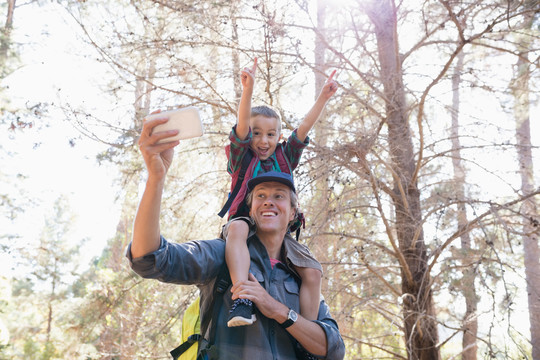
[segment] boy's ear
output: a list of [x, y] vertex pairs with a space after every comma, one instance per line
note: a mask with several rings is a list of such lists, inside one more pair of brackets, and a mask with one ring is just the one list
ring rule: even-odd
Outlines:
[[281, 141], [283, 139], [283, 135], [281, 132], [278, 139], [278, 141]]

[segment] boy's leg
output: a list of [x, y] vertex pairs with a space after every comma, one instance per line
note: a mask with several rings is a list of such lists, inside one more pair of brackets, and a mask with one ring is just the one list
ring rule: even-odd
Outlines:
[[318, 316], [321, 290], [322, 274], [320, 270], [312, 268], [302, 267], [295, 266], [295, 269], [301, 278], [302, 280], [299, 297], [301, 315], [308, 320], [316, 320]]
[[[248, 278], [250, 263], [250, 256], [247, 244], [247, 240], [249, 232], [249, 225], [244, 221], [239, 219], [230, 222], [227, 226], [226, 235], [225, 257], [233, 285], [238, 282], [247, 280]], [[252, 324], [256, 319], [251, 301], [244, 299], [236, 299], [231, 308], [228, 323], [228, 327], [248, 325]]]
[[239, 220], [235, 220], [230, 223], [228, 227], [228, 231], [226, 235], [225, 256], [227, 265], [233, 285], [240, 281], [244, 281], [248, 279], [248, 276], [250, 264], [250, 257], [247, 245], [247, 239], [249, 231], [249, 226], [245, 221]]
[[296, 272], [302, 280], [299, 297], [300, 305], [300, 312], [302, 316], [309, 320], [316, 320], [318, 316], [319, 307], [321, 295], [322, 267], [312, 254], [307, 246], [301, 244], [292, 237], [290, 233], [287, 233], [284, 240], [284, 246], [286, 253], [288, 264], [293, 267]]

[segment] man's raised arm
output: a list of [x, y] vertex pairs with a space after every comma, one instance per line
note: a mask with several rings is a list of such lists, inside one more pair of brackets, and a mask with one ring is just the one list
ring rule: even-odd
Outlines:
[[158, 118], [156, 119], [144, 122], [138, 144], [146, 165], [148, 176], [144, 192], [138, 208], [134, 223], [132, 244], [131, 247], [131, 254], [133, 258], [141, 257], [158, 249], [160, 245], [160, 227], [159, 222], [160, 212], [160, 208], [164, 184], [167, 172], [172, 162], [174, 151], [174, 147], [179, 144], [179, 141], [175, 141], [157, 144], [159, 140], [176, 135], [179, 130], [170, 130], [161, 132], [153, 133], [155, 126], [168, 122], [168, 118]]

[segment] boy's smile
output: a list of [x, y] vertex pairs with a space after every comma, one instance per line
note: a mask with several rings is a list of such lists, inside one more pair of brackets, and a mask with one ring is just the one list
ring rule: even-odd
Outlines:
[[278, 119], [262, 115], [258, 115], [251, 118], [252, 137], [251, 148], [258, 156], [260, 160], [266, 160], [274, 153], [281, 136], [278, 126]]

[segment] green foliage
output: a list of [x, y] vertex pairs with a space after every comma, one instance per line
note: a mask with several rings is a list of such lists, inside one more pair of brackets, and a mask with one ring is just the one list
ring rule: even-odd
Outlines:
[[5, 13], [4, 21], [2, 22], [3, 26], [0, 30], [0, 79], [2, 79], [6, 76], [12, 71], [14, 66], [14, 62], [17, 58], [17, 52], [14, 46], [11, 33], [13, 29], [13, 16], [14, 12], [12, 9], [12, 12], [8, 11], [8, 2], [0, 4], [0, 12], [4, 15]]
[[8, 309], [9, 301], [11, 296], [9, 283], [5, 277], [0, 276], [0, 359], [8, 359], [7, 355], [9, 348], [9, 340], [10, 336], [9, 331], [5, 323], [5, 319], [7, 318], [6, 313]]
[[23, 352], [25, 358], [38, 358], [39, 350], [39, 344], [35, 342], [32, 338], [28, 338], [24, 343]]
[[49, 360], [55, 358], [59, 355], [56, 350], [56, 347], [51, 342], [47, 342], [43, 350], [39, 359], [42, 360]]
[[[408, 358], [404, 337], [402, 302], [407, 295], [402, 290], [404, 268], [400, 258], [410, 250], [399, 245], [394, 200], [412, 189], [399, 187], [386, 121], [393, 110], [392, 100], [384, 97], [383, 75], [394, 75], [405, 82], [405, 110], [415, 150], [413, 164], [419, 167], [417, 182], [423, 215], [415, 239], [426, 243], [426, 266], [432, 266], [428, 286], [433, 292], [444, 357], [457, 357], [462, 348], [447, 339], [461, 332], [465, 296], [479, 299], [479, 356], [514, 359], [531, 351], [518, 330], [494, 331], [500, 320], [518, 306], [523, 286], [520, 270], [519, 202], [506, 207], [501, 205], [510, 199], [500, 189], [511, 189], [510, 198], [515, 199], [513, 174], [491, 162], [509, 149], [508, 134], [497, 127], [501, 121], [485, 108], [478, 114], [480, 99], [487, 97], [507, 101], [505, 73], [494, 70], [503, 59], [486, 51], [511, 45], [505, 41], [516, 21], [516, 9], [491, 2], [479, 4], [425, 2], [419, 12], [414, 3], [399, 3], [400, 74], [381, 74], [380, 54], [372, 23], [382, 14], [366, 15], [367, 3], [326, 5], [326, 24], [316, 29], [314, 2], [267, 1], [253, 7], [241, 2], [83, 1], [65, 3], [101, 57], [117, 75], [105, 85], [108, 95], [119, 103], [106, 120], [66, 105], [68, 116], [82, 133], [111, 145], [97, 160], [116, 165], [123, 192], [120, 196], [123, 208], [117, 232], [88, 270], [79, 275], [74, 264], [81, 241], [70, 236], [73, 219], [65, 200], [59, 199], [34, 247], [22, 253], [28, 273], [11, 280], [10, 296], [0, 303], [0, 317], [9, 326], [11, 345], [0, 345], [0, 357], [16, 359], [120, 359], [163, 358], [179, 341], [181, 315], [196, 293], [195, 289], [139, 279], [130, 269], [125, 256], [139, 195], [139, 184], [144, 181], [144, 164], [136, 145], [144, 116], [154, 109], [193, 105], [200, 107], [205, 127], [205, 137], [179, 145], [168, 178], [162, 206], [162, 233], [177, 242], [217, 237], [222, 221], [215, 215], [226, 197], [229, 181], [222, 148], [235, 118], [239, 70], [257, 56], [261, 67], [253, 102], [275, 105], [283, 116], [287, 133], [298, 124], [312, 102], [312, 76], [338, 68], [339, 98], [331, 100], [295, 175], [307, 224], [300, 240], [309, 246], [324, 266], [323, 292], [347, 342], [347, 358]], [[463, 75], [463, 90], [471, 100], [464, 115], [461, 158], [476, 180], [465, 183], [456, 182], [450, 166], [454, 157], [449, 136], [449, 81], [450, 55], [463, 43], [471, 61]], [[470, 218], [470, 248], [462, 248], [456, 235], [458, 206], [463, 206]], [[4, 112], [8, 102], [2, 102], [2, 123], [20, 129], [33, 122], [13, 112]], [[0, 197], [3, 214], [14, 214], [23, 209], [3, 188]], [[326, 67], [315, 63], [312, 49], [317, 40], [322, 41], [326, 56]], [[467, 286], [467, 276], [473, 274], [475, 287]], [[32, 116], [38, 119], [44, 108], [36, 107]], [[499, 185], [494, 193], [488, 189], [493, 180]], [[494, 30], [480, 34], [488, 23]], [[51, 307], [51, 331], [46, 330]], [[420, 115], [420, 99], [427, 100]], [[464, 198], [455, 194], [464, 186]]]

